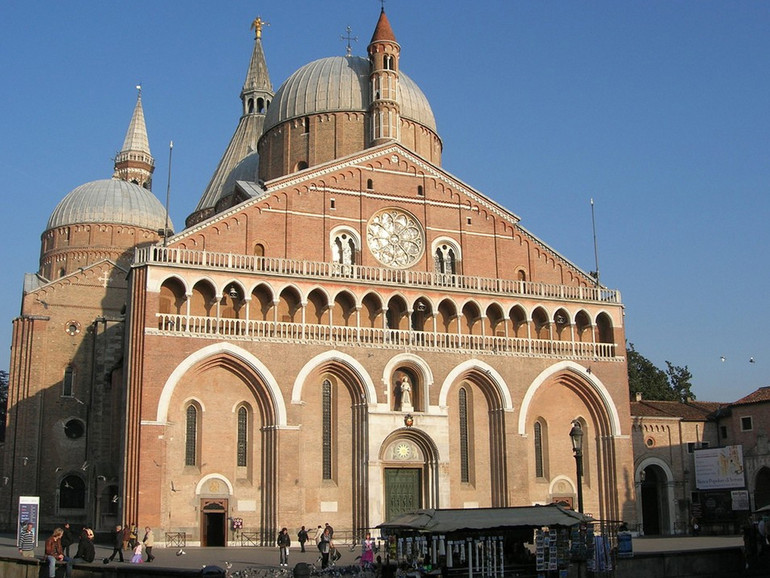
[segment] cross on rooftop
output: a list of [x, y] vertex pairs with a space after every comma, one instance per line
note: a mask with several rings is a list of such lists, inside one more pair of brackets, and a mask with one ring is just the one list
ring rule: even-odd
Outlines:
[[352, 28], [347, 25], [346, 30], [347, 35], [341, 35], [341, 39], [347, 41], [346, 56], [352, 56], [352, 48], [351, 41], [357, 41], [359, 37], [355, 36], [351, 36]]

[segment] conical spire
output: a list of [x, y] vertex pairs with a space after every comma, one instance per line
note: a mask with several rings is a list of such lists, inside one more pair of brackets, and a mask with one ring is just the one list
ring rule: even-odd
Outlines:
[[154, 159], [151, 155], [142, 105], [142, 92], [141, 85], [137, 86], [138, 93], [137, 100], [122, 148], [115, 159], [113, 177], [137, 184], [151, 190], [152, 176], [154, 169]]
[[380, 15], [371, 40], [371, 43], [386, 41], [397, 42], [393, 31], [385, 12], [384, 7], [382, 7]]
[[244, 114], [256, 111], [248, 109], [248, 99], [253, 98], [255, 103], [261, 96], [263, 103], [262, 109], [267, 107], [266, 103], [273, 95], [273, 91], [261, 42], [262, 30], [263, 26], [269, 26], [269, 24], [258, 17], [252, 24], [252, 29], [255, 29], [255, 42], [245, 82], [241, 94], [241, 98], [244, 102]]
[[251, 28], [256, 31], [254, 45], [245, 81], [240, 96], [242, 103], [242, 116], [228, 146], [219, 163], [195, 210], [185, 221], [188, 227], [209, 217], [215, 213], [217, 204], [224, 198], [232, 195], [233, 190], [223, 190], [228, 177], [233, 170], [244, 158], [257, 150], [257, 142], [262, 135], [266, 112], [274, 94], [261, 41], [263, 28], [270, 25], [259, 17], [253, 21]]

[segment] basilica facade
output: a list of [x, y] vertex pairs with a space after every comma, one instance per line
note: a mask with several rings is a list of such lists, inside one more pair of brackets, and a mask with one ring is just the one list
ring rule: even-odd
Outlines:
[[[153, 167], [139, 98], [112, 180], [92, 182], [70, 193], [54, 212], [44, 233], [39, 271], [25, 280], [22, 314], [14, 321], [8, 435], [3, 461], [6, 483], [0, 490], [4, 520], [10, 524], [19, 495], [40, 495], [44, 521], [88, 521], [102, 528], [124, 520], [154, 527], [158, 535], [184, 533], [187, 543], [213, 546], [237, 543], [244, 532], [270, 545], [278, 529], [326, 522], [357, 535], [398, 514], [419, 508], [476, 508], [563, 502], [576, 506], [581, 486], [584, 511], [599, 519], [633, 521], [636, 513], [622, 298], [521, 226], [517, 215], [441, 168], [443, 143], [427, 97], [400, 68], [401, 47], [384, 11], [380, 12], [366, 55], [323, 58], [301, 67], [274, 92], [263, 53], [260, 20], [241, 98], [241, 119], [199, 203], [176, 234], [150, 189]], [[569, 433], [576, 421], [584, 433], [580, 485]]]

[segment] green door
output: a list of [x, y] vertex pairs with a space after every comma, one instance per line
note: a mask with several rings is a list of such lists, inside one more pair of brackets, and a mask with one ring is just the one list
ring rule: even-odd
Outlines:
[[422, 504], [421, 495], [421, 470], [417, 468], [385, 468], [385, 519], [390, 520], [403, 513], [414, 511], [420, 508]]

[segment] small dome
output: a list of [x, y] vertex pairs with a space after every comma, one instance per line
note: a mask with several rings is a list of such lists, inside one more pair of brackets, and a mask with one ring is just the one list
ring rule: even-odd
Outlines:
[[165, 208], [152, 192], [138, 185], [118, 179], [104, 179], [90, 182], [77, 187], [64, 197], [51, 214], [47, 226], [47, 230], [74, 224], [87, 223], [112, 223], [138, 227], [153, 230], [164, 229], [166, 220]]
[[[366, 112], [369, 106], [368, 89], [368, 82], [370, 71], [369, 60], [360, 57], [343, 56], [325, 58], [309, 63], [298, 70], [287, 79], [276, 94], [268, 109], [265, 122], [264, 133], [290, 119], [326, 112], [349, 111]], [[407, 75], [400, 71], [398, 100], [402, 117], [428, 127], [431, 131], [436, 132], [435, 118], [425, 95]]]
[[222, 197], [232, 194], [235, 188], [236, 181], [240, 181], [257, 182], [259, 178], [258, 176], [259, 164], [259, 153], [253, 152], [241, 160], [231, 171], [227, 177], [222, 188]]

